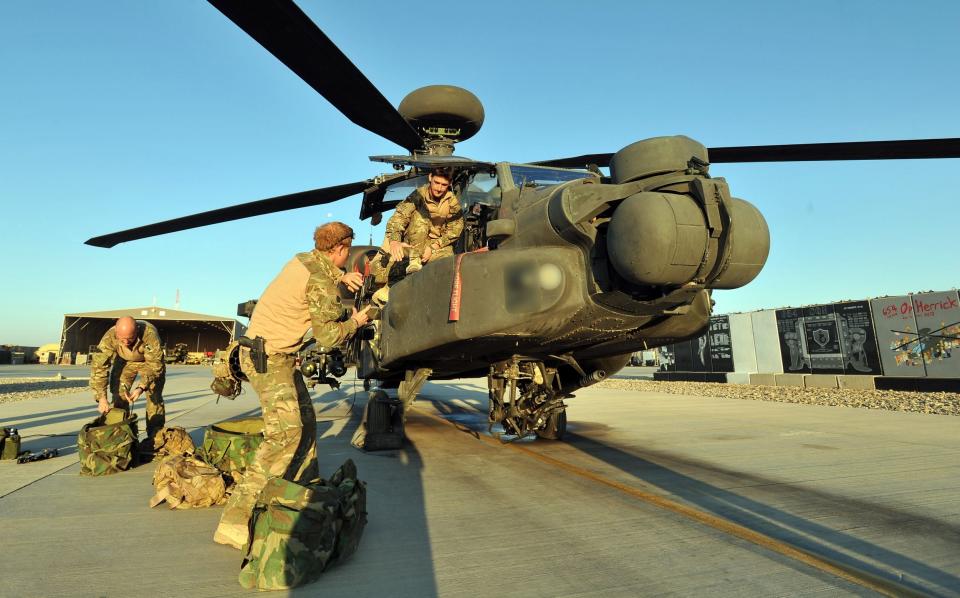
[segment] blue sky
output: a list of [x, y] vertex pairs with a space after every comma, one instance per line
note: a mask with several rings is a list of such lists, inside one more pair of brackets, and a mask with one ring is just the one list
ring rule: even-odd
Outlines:
[[[363, 179], [383, 172], [368, 156], [399, 152], [400, 148], [354, 125], [206, 2], [34, 2], [0, 2], [0, 236], [3, 240], [0, 343], [35, 344], [57, 341], [63, 313], [156, 304], [171, 307], [180, 288], [182, 310], [230, 316], [240, 301], [257, 297], [291, 254], [309, 248], [312, 227], [333, 217], [354, 224], [361, 240], [383, 233], [357, 220], [359, 198], [99, 249], [82, 245], [91, 236], [225, 205]], [[711, 146], [915, 138], [960, 137], [958, 64], [960, 57], [960, 3], [945, 0], [907, 3], [866, 1], [756, 2], [478, 2], [301, 2], [302, 7], [394, 105], [416, 87], [443, 82], [472, 89], [486, 107], [486, 123], [476, 137], [458, 146], [458, 154], [491, 161], [526, 161], [614, 150], [645, 137], [683, 133]], [[718, 311], [738, 311], [953, 287], [957, 285], [960, 160], [714, 165], [711, 174], [726, 177], [734, 194], [756, 203], [769, 221], [773, 248], [764, 272], [746, 288], [715, 293]]]

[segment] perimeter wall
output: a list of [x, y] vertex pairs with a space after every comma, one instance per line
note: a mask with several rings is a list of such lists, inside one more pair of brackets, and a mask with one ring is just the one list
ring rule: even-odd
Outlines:
[[661, 369], [675, 372], [767, 374], [824, 374], [896, 377], [960, 378], [960, 297], [955, 290], [931, 292], [809, 306], [713, 316], [704, 336], [661, 348]]

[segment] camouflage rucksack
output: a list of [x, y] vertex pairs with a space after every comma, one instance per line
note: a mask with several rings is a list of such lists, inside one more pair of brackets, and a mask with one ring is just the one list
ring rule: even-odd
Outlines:
[[195, 452], [195, 446], [188, 432], [183, 427], [164, 427], [156, 436], [154, 443], [154, 449], [157, 456], [191, 454]]
[[154, 507], [165, 500], [171, 509], [176, 508], [181, 509], [211, 506], [221, 504], [225, 501], [226, 486], [219, 470], [190, 455], [179, 454], [166, 457], [158, 464], [152, 480], [157, 493], [149, 501], [150, 507]]
[[328, 481], [314, 480], [303, 486], [277, 477], [271, 478], [260, 494], [252, 515], [246, 553], [239, 577], [240, 586], [264, 590], [286, 589], [315, 581], [330, 565], [346, 559], [356, 551], [366, 523], [366, 484], [356, 479], [356, 466], [349, 458]]
[[121, 409], [114, 408], [83, 426], [78, 435], [78, 453], [81, 466], [80, 475], [101, 476], [124, 471], [135, 465], [138, 455], [138, 439], [137, 414], [127, 413]]
[[197, 456], [230, 477], [233, 482], [238, 481], [246, 469], [253, 461], [257, 450], [263, 439], [264, 423], [262, 417], [255, 417], [218, 422], [207, 427], [201, 448], [197, 452]]

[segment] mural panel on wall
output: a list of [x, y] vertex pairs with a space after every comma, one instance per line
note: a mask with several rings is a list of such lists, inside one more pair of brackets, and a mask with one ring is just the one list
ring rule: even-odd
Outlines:
[[734, 366], [730, 319], [728, 315], [712, 316], [707, 333], [712, 372], [734, 372]]
[[809, 306], [802, 309], [803, 329], [805, 336], [805, 344], [812, 371], [816, 373], [843, 373], [843, 356], [841, 352], [839, 329], [832, 304], [828, 305]]
[[781, 309], [776, 311], [777, 325], [784, 373], [812, 373], [809, 353], [806, 346], [806, 335], [803, 325], [803, 309], [789, 308], [791, 309]]
[[908, 346], [914, 351], [919, 353], [924, 363], [928, 377], [960, 377], [960, 308], [957, 291], [948, 291], [917, 294], [911, 296], [917, 326], [916, 335]]
[[892, 296], [873, 299], [870, 302], [877, 342], [884, 375], [904, 377], [917, 376], [926, 376], [926, 371], [922, 357], [917, 349], [917, 326], [911, 296]]
[[843, 367], [845, 374], [881, 375], [880, 358], [877, 349], [877, 344], [868, 301], [854, 301], [836, 304], [833, 306], [840, 329], [840, 336], [844, 361]]

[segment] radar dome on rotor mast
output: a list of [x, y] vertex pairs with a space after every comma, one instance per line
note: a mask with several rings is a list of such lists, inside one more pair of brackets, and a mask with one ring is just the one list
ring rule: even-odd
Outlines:
[[422, 137], [429, 154], [436, 155], [449, 155], [453, 153], [453, 144], [468, 139], [478, 132], [484, 122], [484, 109], [478, 98], [468, 90], [459, 87], [447, 85], [432, 85], [417, 89], [406, 96], [399, 105], [398, 111], [406, 120]]

